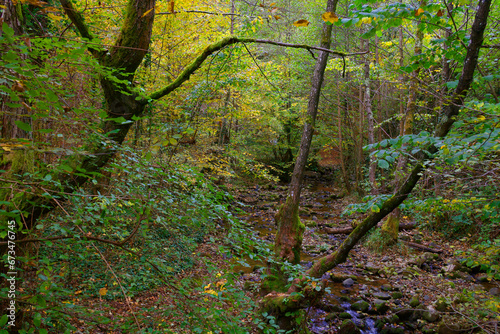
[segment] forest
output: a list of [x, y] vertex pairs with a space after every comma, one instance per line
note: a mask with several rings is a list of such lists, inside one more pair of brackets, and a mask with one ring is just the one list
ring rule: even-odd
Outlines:
[[318, 0], [0, 0], [0, 327], [0, 333], [260, 333], [423, 334], [500, 333], [500, 6], [489, 0], [406, 0], [402, 1]]

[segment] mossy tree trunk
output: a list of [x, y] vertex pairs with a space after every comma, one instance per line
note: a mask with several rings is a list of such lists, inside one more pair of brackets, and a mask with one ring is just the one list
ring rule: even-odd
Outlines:
[[[301, 142], [288, 191], [287, 198], [285, 202], [276, 215], [275, 220], [278, 226], [278, 229], [275, 242], [275, 253], [277, 258], [294, 263], [300, 262], [300, 255], [303, 233], [305, 229], [298, 216], [300, 196], [304, 172], [308, 157], [313, 135], [316, 117], [318, 109], [319, 99], [328, 57], [328, 53], [321, 51], [317, 59], [312, 78], [312, 85], [309, 100], [306, 120], [304, 126]], [[323, 26], [321, 41], [321, 47], [327, 49], [331, 46], [332, 25], [325, 24]], [[337, 0], [328, 0], [327, 5], [326, 12], [335, 12], [337, 3]]]
[[[379, 212], [375, 212], [364, 219], [339, 247], [335, 252], [318, 259], [302, 278], [297, 279], [289, 290], [288, 295], [299, 290], [304, 290], [304, 284], [307, 276], [319, 278], [324, 274], [346, 260], [350, 251], [369, 230], [396, 208], [407, 198], [419, 180], [425, 168], [425, 164], [431, 161], [438, 148], [433, 145], [422, 151], [418, 161], [409, 175], [391, 198], [384, 202]], [[458, 84], [443, 113], [441, 120], [436, 126], [434, 136], [440, 138], [444, 138], [450, 130], [463, 104], [473, 80], [473, 75], [477, 65], [479, 53], [482, 44], [491, 4], [491, 0], [480, 0], [474, 22], [471, 29], [471, 34], [466, 56]], [[275, 298], [266, 298], [262, 300], [264, 308], [275, 303]], [[301, 300], [296, 299], [297, 294], [293, 294], [294, 307], [301, 304]], [[286, 296], [279, 293], [276, 297], [286, 301]], [[286, 312], [286, 305], [278, 309], [282, 312]]]

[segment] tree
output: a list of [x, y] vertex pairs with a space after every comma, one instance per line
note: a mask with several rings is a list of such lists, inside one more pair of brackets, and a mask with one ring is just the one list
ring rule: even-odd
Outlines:
[[[323, 51], [319, 53], [313, 73], [312, 80], [312, 85], [309, 98], [306, 120], [303, 131], [299, 152], [297, 156], [287, 197], [285, 202], [278, 212], [275, 218], [278, 228], [275, 244], [275, 252], [278, 258], [294, 263], [300, 262], [300, 254], [302, 242], [302, 237], [305, 227], [300, 221], [298, 213], [303, 177], [308, 157], [313, 135], [318, 108], [320, 94], [325, 70], [329, 54]], [[332, 25], [325, 22], [323, 26], [321, 41], [321, 47], [325, 49], [329, 48], [331, 44]], [[334, 16], [337, 4], [337, 0], [328, 0], [326, 8], [326, 15], [330, 15]]]

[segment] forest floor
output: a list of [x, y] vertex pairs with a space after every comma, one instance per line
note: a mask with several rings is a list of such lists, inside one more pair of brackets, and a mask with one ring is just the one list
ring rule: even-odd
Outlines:
[[[476, 332], [500, 334], [500, 316], [491, 310], [499, 309], [500, 301], [500, 282], [489, 279], [487, 275], [464, 266], [455, 253], [460, 250], [465, 252], [471, 247], [468, 239], [446, 240], [439, 233], [415, 228], [400, 232], [400, 242], [392, 247], [376, 251], [369, 237], [355, 247], [346, 262], [324, 275], [323, 280], [327, 283], [328, 291], [316, 305], [306, 310], [308, 330], [313, 333], [468, 333]], [[351, 227], [352, 219], [342, 218], [341, 213], [348, 204], [355, 202], [354, 198], [342, 198], [340, 190], [318, 181], [309, 179], [302, 193], [300, 216], [306, 226], [301, 265], [305, 268], [310, 267], [314, 259], [333, 251], [348, 234], [331, 233], [341, 228]], [[264, 243], [273, 244], [276, 229], [274, 218], [278, 204], [285, 199], [287, 187], [272, 184], [264, 185], [227, 186], [235, 197], [234, 207], [243, 223]], [[176, 281], [186, 277], [201, 277], [200, 282], [209, 275], [202, 259], [207, 258], [223, 271], [231, 269], [238, 274], [239, 285], [249, 297], [257, 301], [263, 296], [259, 290], [264, 264], [246, 258], [247, 266], [235, 265], [234, 259], [218, 251], [217, 243], [209, 242], [210, 236], [206, 236], [206, 242], [200, 244], [196, 252], [202, 256], [193, 270], [180, 274]], [[153, 319], [165, 305], [176, 305], [171, 287], [164, 287], [140, 294], [126, 301], [119, 299], [106, 303], [100, 310], [132, 323], [137, 321], [131, 317], [132, 309], [140, 317], [139, 322], [143, 322], [144, 317]], [[181, 322], [174, 319], [162, 319], [175, 332], [184, 333]], [[88, 301], [89, 307], [97, 307], [98, 299]], [[85, 328], [85, 321], [81, 320], [77, 327]], [[411, 222], [411, 217], [403, 217], [403, 222]], [[102, 327], [102, 333], [115, 333]], [[421, 245], [424, 249], [414, 248], [414, 244]]]
[[[499, 316], [491, 311], [500, 301], [499, 295], [500, 282], [489, 280], [486, 274], [467, 268], [456, 255], [458, 250], [465, 252], [471, 247], [468, 238], [450, 241], [445, 239], [439, 233], [416, 228], [401, 231], [399, 243], [387, 249], [377, 249], [377, 240], [369, 237], [355, 247], [347, 261], [323, 276], [330, 290], [316, 306], [307, 310], [308, 326], [312, 333], [356, 333], [356, 330], [350, 331], [349, 319], [364, 333], [453, 333], [479, 331], [490, 333], [500, 333]], [[347, 205], [353, 202], [354, 198], [341, 198], [341, 190], [310, 178], [302, 193], [300, 217], [306, 228], [303, 244], [302, 265], [307, 268], [318, 257], [334, 251], [347, 235], [333, 232], [351, 227], [354, 220], [341, 217], [341, 213]], [[262, 239], [273, 244], [276, 230], [274, 219], [277, 203], [285, 201], [287, 186], [252, 186], [239, 192], [237, 197], [243, 204], [242, 208], [246, 213], [240, 216]], [[252, 282], [259, 282], [259, 267], [257, 263], [251, 268], [240, 267], [242, 278]], [[404, 216], [402, 223], [411, 223], [411, 217]]]

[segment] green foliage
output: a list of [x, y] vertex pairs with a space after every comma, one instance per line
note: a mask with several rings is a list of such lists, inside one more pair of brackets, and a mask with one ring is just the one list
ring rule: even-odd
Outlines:
[[462, 258], [461, 263], [474, 271], [483, 272], [487, 274], [490, 280], [493, 279], [500, 280], [500, 239], [496, 239], [492, 240], [487, 240], [477, 244], [467, 251], [459, 251], [455, 252], [455, 255]]

